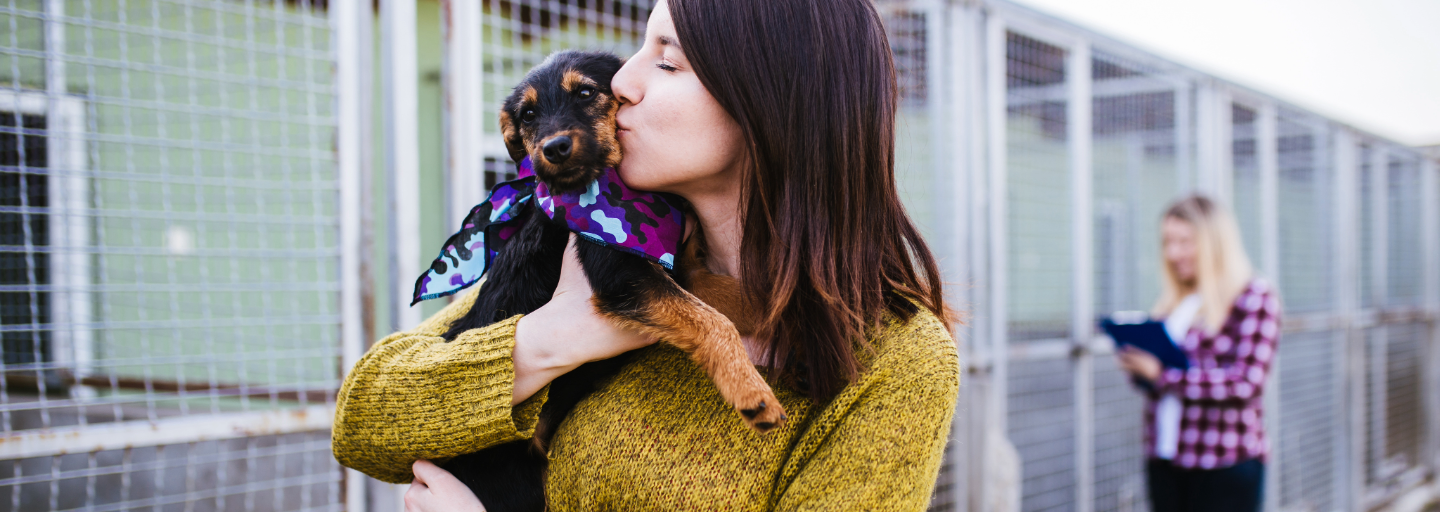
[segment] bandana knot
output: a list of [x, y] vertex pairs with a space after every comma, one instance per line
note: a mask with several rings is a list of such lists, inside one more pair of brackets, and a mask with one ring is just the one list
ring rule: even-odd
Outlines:
[[675, 198], [666, 194], [639, 192], [627, 187], [613, 168], [607, 168], [584, 190], [554, 194], [536, 179], [531, 158], [525, 157], [521, 163], [517, 179], [496, 184], [487, 199], [474, 207], [463, 221], [461, 229], [447, 239], [439, 255], [416, 281], [411, 305], [426, 300], [454, 294], [478, 282], [491, 266], [495, 257], [520, 228], [518, 220], [527, 209], [538, 208], [550, 221], [560, 225], [594, 243], [643, 257], [672, 270], [684, 228], [684, 217]]

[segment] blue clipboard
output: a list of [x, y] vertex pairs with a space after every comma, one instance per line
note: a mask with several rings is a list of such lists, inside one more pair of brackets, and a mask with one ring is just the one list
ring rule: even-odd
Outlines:
[[1157, 357], [1165, 368], [1174, 368], [1184, 370], [1191, 366], [1187, 356], [1168, 336], [1163, 323], [1148, 319], [1138, 322], [1118, 322], [1113, 318], [1105, 318], [1100, 323], [1100, 327], [1116, 342], [1117, 346], [1133, 346], [1146, 351]]

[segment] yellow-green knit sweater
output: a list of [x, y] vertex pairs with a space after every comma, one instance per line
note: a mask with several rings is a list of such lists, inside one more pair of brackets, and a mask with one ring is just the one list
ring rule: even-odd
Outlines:
[[[546, 482], [552, 511], [633, 510], [924, 510], [938, 473], [957, 398], [959, 379], [956, 346], [939, 319], [924, 311], [907, 322], [890, 321], [869, 340], [874, 350], [861, 355], [868, 369], [829, 403], [818, 407], [792, 389], [774, 389], [790, 417], [782, 428], [763, 436], [751, 431], [723, 401], [709, 379], [680, 351], [663, 343], [643, 349], [617, 376], [579, 404], [555, 435]], [[442, 459], [531, 436], [545, 390], [512, 408], [514, 332], [518, 317], [465, 333], [449, 344], [438, 337], [451, 321], [469, 308], [476, 294], [472, 291], [410, 332], [395, 333], [374, 345], [349, 373], [338, 395], [332, 449], [340, 463], [387, 482], [409, 483], [415, 459]]]

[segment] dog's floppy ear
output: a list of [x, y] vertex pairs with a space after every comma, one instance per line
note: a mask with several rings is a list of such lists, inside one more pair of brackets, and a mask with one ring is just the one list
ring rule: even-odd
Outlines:
[[516, 120], [510, 111], [513, 104], [508, 101], [499, 114], [500, 128], [503, 139], [509, 153], [513, 161], [518, 165], [528, 154], [523, 143], [523, 139], [519, 128], [516, 124]]

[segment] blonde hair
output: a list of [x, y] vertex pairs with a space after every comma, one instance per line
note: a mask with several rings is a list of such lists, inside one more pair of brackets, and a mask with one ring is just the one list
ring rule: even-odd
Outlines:
[[1235, 300], [1246, 288], [1254, 276], [1253, 267], [1243, 247], [1237, 223], [1226, 209], [1204, 195], [1193, 195], [1173, 202], [1161, 219], [1174, 219], [1187, 223], [1194, 228], [1196, 253], [1195, 260], [1196, 273], [1193, 287], [1181, 282], [1161, 250], [1163, 275], [1161, 296], [1150, 312], [1157, 318], [1168, 316], [1184, 297], [1198, 292], [1202, 305], [1197, 315], [1209, 332], [1217, 332], [1223, 325]]

